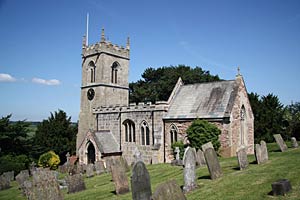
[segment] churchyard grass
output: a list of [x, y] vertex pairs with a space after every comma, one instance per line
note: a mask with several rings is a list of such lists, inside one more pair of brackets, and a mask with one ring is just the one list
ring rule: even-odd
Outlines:
[[[260, 165], [255, 164], [255, 159], [254, 155], [248, 156], [249, 164], [248, 168], [242, 171], [239, 170], [237, 158], [219, 158], [223, 173], [222, 177], [215, 180], [211, 180], [206, 166], [197, 169], [196, 173], [198, 189], [192, 191], [187, 194], [187, 199], [231, 199], [281, 199], [300, 199], [300, 148], [296, 149], [290, 149], [285, 152], [280, 152], [279, 147], [274, 144], [268, 144], [269, 156], [269, 161]], [[67, 194], [67, 189], [63, 190], [65, 200], [66, 199], [131, 199], [131, 192], [126, 194], [117, 196], [114, 191], [114, 184], [110, 174], [102, 174], [102, 175], [84, 179], [87, 189], [81, 192], [71, 194]], [[168, 180], [175, 179], [178, 185], [183, 186], [183, 169], [179, 166], [172, 166], [169, 164], [158, 164], [154, 165], [147, 165], [151, 180], [153, 194], [158, 185]], [[289, 179], [293, 189], [285, 197], [274, 197], [267, 194], [272, 191], [271, 184], [281, 178]], [[0, 199], [26, 199], [17, 188], [17, 183], [14, 181], [11, 188], [6, 190], [0, 191]], [[130, 180], [131, 172], [127, 173], [130, 186]], [[291, 147], [288, 142], [288, 147]]]

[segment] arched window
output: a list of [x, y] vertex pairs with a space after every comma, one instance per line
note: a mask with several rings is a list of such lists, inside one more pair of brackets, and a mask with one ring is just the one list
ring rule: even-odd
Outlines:
[[89, 71], [90, 75], [90, 82], [93, 83], [95, 82], [95, 79], [96, 67], [93, 61], [91, 61], [88, 66]]
[[143, 121], [141, 125], [141, 144], [144, 145], [150, 145], [150, 132], [149, 127], [146, 121]]
[[111, 83], [117, 84], [118, 74], [118, 70], [120, 67], [119, 63], [118, 62], [114, 62], [111, 68], [112, 68], [111, 73]]
[[244, 145], [245, 135], [244, 136], [245, 129], [244, 131], [245, 127], [245, 125], [246, 119], [245, 121], [246, 117], [246, 111], [244, 105], [242, 105], [240, 112], [241, 128], [241, 135], [240, 133], [241, 137], [241, 145]]
[[134, 122], [128, 119], [123, 122], [123, 123], [125, 130], [125, 141], [128, 142], [136, 142], [135, 131], [135, 126]]
[[177, 130], [177, 128], [173, 123], [170, 128], [170, 137], [171, 145], [172, 143], [177, 141], [178, 128]]

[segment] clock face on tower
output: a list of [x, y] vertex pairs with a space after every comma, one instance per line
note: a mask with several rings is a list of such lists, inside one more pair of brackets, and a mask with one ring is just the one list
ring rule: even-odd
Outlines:
[[95, 93], [94, 89], [90, 88], [87, 92], [87, 96], [88, 100], [92, 100], [94, 97]]

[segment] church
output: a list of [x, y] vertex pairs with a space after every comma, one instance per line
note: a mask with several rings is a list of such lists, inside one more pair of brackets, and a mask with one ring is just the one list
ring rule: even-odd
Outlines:
[[238, 149], [242, 147], [247, 147], [248, 154], [254, 154], [254, 118], [243, 77], [239, 72], [233, 80], [220, 81], [185, 85], [180, 77], [167, 101], [134, 103], [129, 103], [129, 82], [128, 84], [130, 53], [130, 42], [128, 37], [125, 47], [113, 44], [105, 38], [104, 29], [102, 29], [100, 41], [95, 44], [88, 45], [84, 36], [82, 47], [82, 70], [81, 99], [78, 130], [76, 146], [80, 164], [94, 163], [98, 161], [104, 161], [109, 157], [122, 155], [131, 164], [134, 159], [133, 155], [138, 150], [141, 154], [145, 163], [169, 163], [173, 158], [171, 144], [176, 141], [186, 141], [186, 131], [194, 119], [204, 119], [216, 125], [221, 131], [219, 138], [221, 145], [219, 155], [226, 157], [235, 156]]

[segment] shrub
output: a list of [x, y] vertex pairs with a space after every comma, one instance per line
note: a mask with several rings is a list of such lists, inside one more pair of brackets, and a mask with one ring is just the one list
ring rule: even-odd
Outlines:
[[59, 156], [53, 151], [50, 151], [41, 155], [38, 162], [38, 166], [45, 168], [49, 168], [48, 167], [51, 169], [57, 169], [58, 166], [60, 162]]
[[172, 142], [171, 147], [174, 153], [174, 159], [176, 154], [175, 153], [175, 148], [178, 147], [179, 147], [180, 153], [179, 152], [180, 159], [183, 159], [184, 152], [184, 148], [185, 146], [183, 142], [181, 141], [177, 141], [173, 143]]
[[187, 130], [187, 136], [189, 140], [191, 147], [193, 147], [200, 150], [202, 145], [208, 142], [212, 142], [213, 145], [216, 151], [220, 148], [219, 136], [221, 133], [217, 126], [205, 120], [195, 119]]
[[16, 176], [21, 170], [27, 169], [30, 162], [30, 159], [25, 155], [20, 155], [16, 156], [10, 155], [5, 155], [0, 157], [0, 174], [2, 174], [4, 172], [10, 171], [14, 171]]

